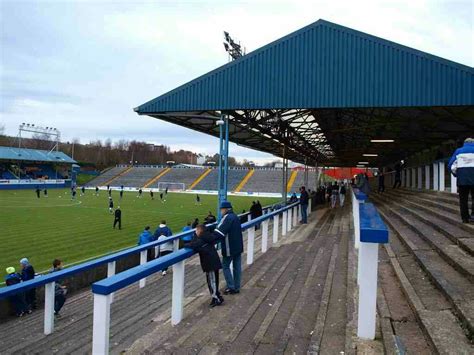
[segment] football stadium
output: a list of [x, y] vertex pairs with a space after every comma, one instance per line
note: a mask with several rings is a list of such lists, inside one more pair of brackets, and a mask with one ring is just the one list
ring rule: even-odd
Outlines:
[[[474, 67], [465, 40], [472, 42], [473, 4], [447, 5], [427, 2], [422, 6], [365, 2], [359, 4], [288, 2], [262, 3], [155, 2], [131, 3], [73, 1], [65, 3], [3, 3], [1, 16], [6, 34], [0, 40], [4, 48], [0, 116], [0, 271], [0, 354], [474, 354]], [[218, 51], [213, 42], [216, 29], [225, 35]], [[315, 20], [313, 13], [340, 21]], [[233, 33], [242, 33], [242, 43]]]

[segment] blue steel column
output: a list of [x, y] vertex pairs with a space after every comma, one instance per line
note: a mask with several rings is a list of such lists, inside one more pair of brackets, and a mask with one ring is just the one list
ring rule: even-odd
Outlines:
[[221, 120], [225, 122], [219, 125], [220, 129], [219, 146], [219, 160], [218, 183], [218, 199], [217, 214], [219, 221], [221, 217], [219, 206], [221, 202], [227, 200], [227, 180], [228, 164], [229, 130], [228, 117], [225, 115], [221, 115]]

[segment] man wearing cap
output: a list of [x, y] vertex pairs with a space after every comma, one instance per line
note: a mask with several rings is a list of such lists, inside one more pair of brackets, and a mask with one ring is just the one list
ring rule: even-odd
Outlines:
[[[20, 261], [21, 269], [21, 277], [22, 281], [26, 281], [31, 280], [35, 278], [35, 271], [33, 267], [27, 258], [22, 258]], [[37, 308], [36, 299], [36, 290], [37, 289], [33, 288], [26, 291], [25, 292], [25, 300], [27, 305], [29, 309], [35, 309]]]
[[[450, 160], [448, 167], [452, 174], [457, 177], [457, 183], [459, 198], [461, 219], [463, 223], [474, 222], [474, 138], [468, 138], [464, 140], [464, 145], [456, 150]], [[469, 195], [470, 193], [472, 201], [471, 206], [471, 216], [469, 213], [469, 208], [468, 203]]]
[[[214, 232], [216, 235], [222, 242], [223, 273], [226, 280], [227, 287], [224, 292], [226, 294], [235, 294], [240, 292], [241, 276], [241, 255], [243, 252], [243, 240], [240, 220], [238, 216], [233, 212], [231, 203], [227, 201], [223, 201], [220, 205], [220, 209], [222, 218]], [[231, 273], [230, 266], [231, 262], [233, 265], [233, 269]]]
[[[31, 313], [26, 304], [25, 300], [25, 296], [24, 292], [20, 292], [8, 297], [14, 308], [17, 316], [20, 317], [27, 313]], [[5, 276], [5, 280], [6, 286], [11, 286], [16, 284], [21, 283], [21, 275], [17, 273], [14, 267], [6, 267], [7, 276]]]

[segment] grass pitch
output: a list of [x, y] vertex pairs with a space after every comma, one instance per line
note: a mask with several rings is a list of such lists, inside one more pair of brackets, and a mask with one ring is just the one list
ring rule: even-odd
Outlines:
[[[86, 190], [85, 196], [80, 196], [80, 191], [78, 191], [76, 200], [71, 200], [69, 189], [50, 189], [46, 199], [42, 193], [39, 200], [33, 190], [20, 190], [0, 191], [0, 259], [1, 275], [5, 274], [5, 267], [14, 266], [19, 270], [19, 260], [23, 257], [27, 257], [38, 272], [48, 270], [54, 258], [59, 258], [68, 265], [123, 249], [137, 244], [139, 234], [147, 224], [154, 230], [163, 218], [175, 234], [179, 233], [187, 222], [199, 218], [201, 222], [209, 211], [216, 213], [217, 195], [201, 195], [201, 205], [195, 205], [195, 194], [177, 193], [169, 193], [165, 204], [160, 201], [159, 194], [155, 191], [155, 199], [151, 200], [149, 193], [144, 192], [142, 198], [137, 198], [137, 194], [132, 192], [124, 192], [124, 198], [120, 200], [118, 191], [111, 192], [115, 207], [120, 206], [122, 211], [122, 230], [112, 228], [114, 216], [108, 211], [108, 195], [106, 191], [100, 191], [99, 196], [95, 196], [93, 190]], [[244, 209], [248, 211], [252, 197], [230, 196], [229, 199], [232, 203], [236, 212], [240, 213]], [[263, 206], [276, 202], [278, 198], [258, 198]]]

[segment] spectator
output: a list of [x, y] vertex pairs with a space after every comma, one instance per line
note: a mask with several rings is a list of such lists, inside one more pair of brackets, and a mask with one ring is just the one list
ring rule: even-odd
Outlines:
[[213, 215], [211, 211], [209, 211], [209, 212], [205, 219], [204, 220], [205, 224], [211, 224], [216, 222], [217, 220], [215, 216]]
[[379, 169], [378, 178], [378, 193], [383, 193], [385, 190], [385, 185], [384, 180], [385, 182], [385, 177], [382, 171], [382, 169]]
[[255, 201], [252, 201], [252, 204], [249, 210], [251, 217], [252, 220], [256, 218], [257, 218], [257, 214], [258, 214], [257, 210], [258, 208]]
[[121, 220], [122, 212], [120, 208], [120, 206], [118, 206], [116, 210], [114, 212], [114, 219], [113, 228], [114, 230], [117, 224], [118, 224], [119, 228], [120, 231], [121, 229]]
[[[474, 138], [468, 138], [464, 141], [464, 145], [456, 150], [450, 160], [448, 166], [452, 174], [457, 177], [457, 184], [459, 197], [460, 211], [462, 222], [465, 223], [474, 222]], [[472, 201], [471, 204], [471, 215], [469, 215], [469, 207], [468, 203], [469, 195], [470, 193]]]
[[247, 222], [248, 220], [248, 214], [247, 216], [246, 211], [247, 210], [243, 209], [242, 214], [239, 218], [240, 219], [240, 223], [243, 224]]
[[[30, 261], [26, 258], [22, 258], [20, 261], [21, 269], [22, 267], [21, 273], [21, 277], [22, 281], [26, 281], [31, 280], [35, 278], [35, 271], [33, 267], [29, 262]], [[37, 308], [36, 297], [36, 289], [34, 289], [36, 288], [30, 289], [25, 292], [25, 299], [27, 307], [31, 310]]]
[[346, 187], [344, 183], [341, 183], [339, 190], [339, 194], [340, 206], [342, 207], [344, 206], [346, 191]]
[[366, 174], [359, 173], [356, 178], [356, 187], [360, 189], [359, 190], [368, 196], [370, 192], [370, 187], [367, 176]]
[[207, 231], [205, 226], [201, 224], [196, 227], [196, 237], [192, 241], [185, 244], [185, 246], [199, 252], [200, 261], [202, 270], [206, 273], [206, 278], [211, 297], [210, 307], [220, 306], [224, 301], [224, 300], [219, 291], [219, 270], [223, 267], [214, 245], [217, 239], [215, 235]]
[[[172, 237], [172, 232], [170, 228], [166, 225], [166, 221], [164, 219], [154, 233], [156, 239], [157, 238], [158, 242], [162, 242], [167, 240], [171, 235]], [[173, 252], [173, 241], [170, 241], [158, 246], [159, 256], [161, 257]], [[164, 277], [167, 273], [168, 268], [166, 268], [161, 272]]]
[[298, 201], [297, 195], [296, 197], [296, 193], [293, 193], [290, 198], [289, 202], [291, 203], [289, 204], [294, 203]]
[[48, 192], [46, 186], [44, 189], [44, 197], [48, 198], [46, 197], [48, 197]]
[[40, 198], [40, 195], [41, 191], [39, 187], [40, 186], [36, 186], [35, 193], [36, 191], [37, 198]]
[[301, 186], [300, 189], [300, 197], [301, 211], [301, 215], [302, 219], [300, 223], [305, 224], [307, 224], [307, 210], [309, 201], [309, 197], [308, 193], [305, 188], [305, 186]]
[[256, 203], [257, 209], [257, 213], [258, 217], [262, 216], [263, 214], [263, 208], [259, 200], [258, 199]]
[[198, 224], [199, 226], [199, 220], [200, 219], [196, 218], [195, 219], [191, 226], [192, 228], [193, 229], [197, 227]]
[[[55, 282], [55, 296], [54, 313], [56, 317], [61, 318], [60, 313], [59, 313], [63, 306], [66, 300], [67, 289], [68, 288], [61, 283], [63, 282], [59, 280]], [[59, 271], [63, 269], [63, 264], [61, 260], [57, 259], [56, 258], [53, 262], [53, 268], [49, 271], [52, 272], [50, 273]]]
[[336, 207], [339, 193], [339, 188], [336, 181], [334, 183], [331, 189], [331, 208], [335, 208]]
[[395, 170], [395, 179], [393, 187], [393, 189], [402, 187], [401, 186], [401, 164], [399, 163], [397, 163], [394, 168]]
[[[185, 232], [190, 231], [194, 228], [191, 227], [191, 222], [187, 222], [187, 225], [183, 227], [182, 232]], [[180, 239], [184, 242], [190, 242], [192, 239], [192, 234], [188, 234], [190, 235], [184, 236]]]
[[[142, 245], [147, 244], [153, 241], [153, 236], [150, 231], [150, 227], [148, 226], [146, 226], [144, 230], [139, 236], [138, 245]], [[152, 248], [151, 248], [147, 250], [147, 261], [149, 261], [153, 259]]]
[[[21, 317], [27, 313], [31, 313], [31, 310], [29, 310], [25, 301], [25, 295], [23, 291], [13, 295], [9, 297], [9, 300], [12, 304], [15, 310], [16, 316]], [[9, 286], [17, 284], [21, 282], [21, 275], [17, 273], [14, 267], [6, 267], [7, 276], [5, 276], [5, 280], [6, 286]]]
[[99, 194], [99, 189], [96, 185], [95, 190], [95, 195], [98, 196]]
[[[222, 218], [214, 233], [218, 237], [222, 240], [222, 246], [223, 268], [227, 286], [223, 294], [236, 294], [240, 292], [241, 280], [241, 255], [243, 252], [243, 239], [239, 217], [233, 212], [231, 203], [227, 201], [222, 201], [220, 207]], [[230, 266], [231, 262], [233, 265], [233, 269], [231, 273]]]

